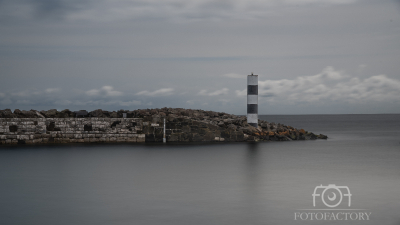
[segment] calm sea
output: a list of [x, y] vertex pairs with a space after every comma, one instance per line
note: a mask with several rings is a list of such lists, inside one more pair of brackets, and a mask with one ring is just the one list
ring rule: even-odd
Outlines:
[[[197, 145], [148, 144], [134, 145], [84, 145], [0, 147], [0, 224], [11, 225], [59, 225], [109, 225], [113, 224], [140, 225], [144, 224], [169, 225], [194, 225], [313, 224], [400, 224], [400, 115], [309, 115], [261, 116], [269, 122], [278, 122], [329, 136], [329, 140], [252, 143], [211, 144]], [[353, 213], [371, 213], [368, 220], [309, 220], [294, 217], [300, 212], [305, 213]], [[336, 191], [336, 197], [343, 193], [340, 206], [330, 208], [322, 202], [322, 197], [329, 202], [334, 196], [331, 184], [335, 184], [341, 192]], [[319, 190], [331, 190], [332, 194], [325, 196], [311, 196], [320, 184]], [[346, 197], [347, 192], [346, 186], [352, 195]], [[313, 206], [313, 197], [317, 205]]]

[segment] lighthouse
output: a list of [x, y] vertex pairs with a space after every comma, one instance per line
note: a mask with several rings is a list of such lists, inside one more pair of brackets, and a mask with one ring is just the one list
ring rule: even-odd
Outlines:
[[248, 75], [247, 80], [247, 123], [252, 126], [258, 128], [258, 75], [253, 75], [253, 73], [250, 75]]

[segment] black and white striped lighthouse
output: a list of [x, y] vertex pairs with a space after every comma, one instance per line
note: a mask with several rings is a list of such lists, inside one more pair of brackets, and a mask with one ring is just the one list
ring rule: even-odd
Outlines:
[[247, 123], [254, 127], [258, 128], [258, 75], [253, 75], [253, 73], [250, 75], [248, 75], [247, 80]]

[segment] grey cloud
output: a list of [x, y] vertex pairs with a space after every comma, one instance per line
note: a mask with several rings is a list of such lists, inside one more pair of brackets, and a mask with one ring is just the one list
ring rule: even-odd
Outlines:
[[73, 6], [78, 2], [69, 0], [68, 1], [62, 0], [55, 0], [57, 1], [51, 0], [29, 0], [27, 2], [33, 5], [37, 10], [39, 14], [48, 14], [61, 13], [72, 10], [76, 7]]
[[[292, 103], [307, 102], [321, 103], [325, 101], [333, 101], [347, 103], [390, 102], [400, 102], [400, 80], [390, 78], [385, 75], [377, 75], [364, 79], [353, 77], [353, 78], [342, 71], [337, 71], [332, 67], [327, 67], [320, 73], [316, 75], [306, 76], [301, 76], [291, 80], [287, 79], [259, 81], [259, 95], [262, 97], [267, 96], [266, 101], [275, 102], [287, 101]], [[237, 96], [246, 96], [246, 90], [236, 90]]]
[[358, 0], [326, 0], [322, 1], [318, 0], [285, 0], [284, 2], [296, 5], [307, 4], [348, 4], [356, 2]]
[[27, 14], [34, 18], [51, 18], [62, 19], [70, 13], [79, 11], [90, 7], [92, 0], [30, 0], [15, 0], [11, 1], [0, 1], [0, 6], [4, 10], [0, 10], [0, 15], [4, 15], [22, 17], [26, 18]]
[[201, 105], [203, 109], [222, 111], [226, 111], [226, 107], [231, 107], [235, 100], [234, 96], [226, 95], [228, 89], [224, 88], [210, 92], [205, 96], [198, 95], [190, 92], [184, 95], [174, 94], [175, 89], [171, 88], [163, 88], [151, 91], [142, 91], [135, 94], [126, 92], [123, 93], [115, 90], [112, 86], [104, 86], [101, 88], [88, 90], [70, 89], [66, 90], [57, 88], [46, 88], [42, 90], [32, 89], [28, 89], [19, 91], [5, 92], [0, 94], [0, 103], [3, 108], [9, 108], [13, 109], [17, 108], [26, 110], [33, 109], [40, 110], [45, 109], [56, 108], [60, 110], [64, 109], [77, 110], [81, 109], [92, 110], [100, 108], [107, 110], [128, 109], [132, 109], [152, 107], [171, 107], [190, 108]]
[[147, 91], [147, 90], [136, 93], [136, 95], [151, 96], [149, 97], [160, 96], [167, 96], [172, 94], [174, 90], [173, 88], [162, 88], [157, 90], [150, 92], [152, 91]]
[[[132, 1], [118, 0], [39, 0], [17, 0], [10, 3], [4, 3], [7, 1], [0, 1], [0, 6], [21, 10], [30, 7], [34, 17], [41, 17], [64, 18], [72, 20], [85, 20], [100, 21], [142, 19], [148, 19], [181, 21], [200, 20], [208, 19], [243, 18], [251, 19], [273, 14], [271, 8], [294, 4], [299, 5], [306, 5], [311, 3], [316, 5], [337, 4], [349, 4], [354, 2], [354, 0], [332, 0], [326, 1], [322, 4], [317, 0], [309, 0], [295, 1], [289, 0], [281, 2], [274, 0], [261, 1], [255, 0], [242, 1], [240, 0], [215, 0], [211, 1], [193, 0], [156, 0], [152, 1], [136, 0]], [[17, 11], [17, 15], [22, 16]]]
[[54, 93], [60, 91], [60, 88], [48, 88], [44, 90], [46, 91], [44, 92], [49, 93]]
[[266, 98], [271, 97], [275, 97], [275, 94], [271, 93], [265, 93], [258, 96], [261, 97], [268, 97]]
[[[393, 0], [376, 1], [316, 0], [270, 0], [228, 1], [180, 0], [78, 0], [66, 1], [0, 0], [0, 32], [1, 36], [0, 61], [0, 107], [45, 109], [59, 107], [74, 109], [102, 108], [106, 110], [133, 107], [175, 107], [200, 108], [235, 113], [245, 113], [246, 98], [231, 94], [246, 95], [246, 75], [253, 71], [258, 74], [261, 82], [267, 80], [275, 85], [263, 84], [260, 90], [260, 109], [265, 106], [265, 112], [284, 113], [283, 103], [291, 113], [374, 112], [399, 112], [396, 87], [390, 86], [400, 79], [398, 73], [399, 44], [399, 13]], [[316, 76], [328, 64], [349, 72], [338, 71], [333, 69]], [[321, 102], [326, 103], [325, 107], [320, 107]], [[109, 85], [114, 89], [103, 89]], [[226, 92], [220, 90], [224, 88], [230, 89]], [[364, 102], [354, 105], [350, 102]]]
[[135, 100], [131, 100], [133, 101], [119, 101], [118, 104], [122, 106], [131, 107], [131, 106], [140, 105], [142, 104], [141, 101]]
[[212, 96], [227, 95], [229, 91], [229, 89], [227, 88], [222, 88], [222, 89], [211, 92], [207, 91], [209, 90], [204, 89], [199, 92], [198, 95], [208, 96]]
[[130, 96], [123, 97], [121, 92], [117, 91], [116, 92], [112, 86], [103, 86], [102, 88], [89, 90], [90, 91], [74, 90], [69, 90], [65, 92], [58, 88], [49, 88], [42, 90], [28, 89], [21, 91], [6, 93], [0, 93], [0, 103], [3, 107], [14, 108], [12, 107], [27, 109], [31, 108], [40, 109], [39, 107], [55, 106], [65, 108], [78, 109], [75, 107], [84, 107], [89, 108], [98, 107], [113, 108], [130, 107], [142, 105], [141, 101], [137, 99], [134, 99]]
[[119, 91], [115, 91], [113, 87], [111, 86], [103, 86], [102, 88], [98, 89], [94, 89], [87, 91], [86, 92], [87, 95], [91, 96], [108, 97], [114, 97], [123, 95], [123, 93]]
[[52, 102], [58, 98], [58, 96], [56, 96], [52, 93], [51, 93], [44, 91], [32, 89], [28, 89], [28, 90], [19, 91], [7, 93], [3, 93], [0, 99], [2, 104], [4, 104], [4, 106], [16, 104], [17, 105], [33, 105], [39, 102], [45, 103], [48, 102]]

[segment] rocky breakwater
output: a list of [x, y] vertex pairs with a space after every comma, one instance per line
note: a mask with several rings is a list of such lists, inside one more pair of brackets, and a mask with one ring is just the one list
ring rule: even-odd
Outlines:
[[161, 109], [148, 109], [131, 111], [132, 115], [143, 119], [143, 131], [146, 135], [146, 142], [161, 142], [163, 135], [163, 119], [166, 118], [166, 132], [167, 142], [217, 142], [270, 141], [314, 140], [315, 139], [327, 139], [326, 135], [320, 134], [316, 135], [303, 129], [298, 129], [278, 123], [272, 123], [262, 120], [258, 120], [258, 128], [248, 125], [246, 116], [238, 116], [221, 112], [198, 110], [175, 108], [163, 108]]
[[17, 109], [13, 112], [8, 109], [0, 111], [0, 144], [26, 144], [49, 143], [90, 142], [162, 142], [163, 136], [163, 121], [166, 120], [166, 134], [167, 142], [227, 142], [282, 141], [325, 139], [328, 137], [321, 134], [317, 135], [302, 129], [298, 129], [278, 123], [269, 122], [261, 120], [258, 121], [259, 128], [255, 128], [249, 125], [245, 116], [238, 116], [221, 112], [175, 108], [163, 108], [159, 109], [122, 110], [110, 112], [99, 109], [89, 112], [83, 110], [76, 112], [68, 110], [59, 111], [55, 110], [41, 111], [32, 110], [28, 111], [21, 111]]

